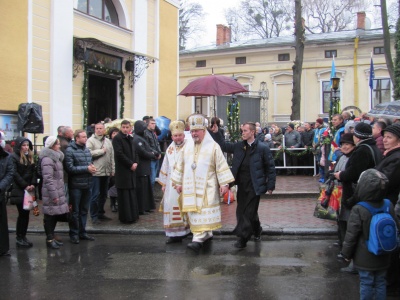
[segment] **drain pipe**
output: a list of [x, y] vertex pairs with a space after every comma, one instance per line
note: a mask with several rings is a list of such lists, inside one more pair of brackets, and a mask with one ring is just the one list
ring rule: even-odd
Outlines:
[[357, 56], [358, 50], [359, 36], [357, 36], [354, 41], [354, 56], [353, 60], [354, 84], [354, 106], [358, 107], [359, 105], [359, 92], [358, 73], [358, 58]]

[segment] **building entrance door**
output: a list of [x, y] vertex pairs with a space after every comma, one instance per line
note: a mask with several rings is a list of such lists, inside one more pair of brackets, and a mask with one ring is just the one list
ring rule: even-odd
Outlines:
[[117, 119], [117, 85], [118, 81], [117, 78], [110, 78], [98, 75], [93, 74], [89, 74], [89, 84], [88, 112], [88, 125], [102, 121], [108, 117], [112, 119]]

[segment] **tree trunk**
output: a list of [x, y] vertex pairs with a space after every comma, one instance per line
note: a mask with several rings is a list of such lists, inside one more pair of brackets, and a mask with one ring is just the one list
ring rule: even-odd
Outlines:
[[302, 11], [301, 0], [295, 0], [295, 31], [296, 41], [295, 46], [296, 52], [296, 56], [293, 67], [293, 84], [292, 97], [291, 116], [291, 120], [300, 120], [301, 98], [301, 80], [303, 60], [304, 47], [305, 37], [305, 32], [301, 15]]
[[388, 24], [387, 11], [386, 0], [381, 0], [381, 12], [382, 24], [384, 39], [384, 48], [386, 63], [391, 80], [393, 85], [395, 84], [394, 67], [394, 66], [391, 54], [390, 40], [390, 36]]
[[[395, 79], [394, 82], [394, 99], [396, 100], [400, 100], [400, 17], [399, 17], [397, 22], [395, 39], [396, 59], [395, 57], [394, 75]], [[400, 14], [400, 9], [399, 12]]]

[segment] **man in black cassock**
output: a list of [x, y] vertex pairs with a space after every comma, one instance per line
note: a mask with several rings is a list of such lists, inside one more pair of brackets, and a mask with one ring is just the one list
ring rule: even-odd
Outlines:
[[119, 219], [121, 223], [133, 223], [137, 221], [139, 217], [139, 213], [136, 192], [136, 169], [138, 165], [138, 158], [133, 143], [133, 138], [130, 134], [132, 130], [132, 126], [128, 120], [123, 120], [121, 123], [121, 128], [119, 133], [113, 138], [112, 142], [114, 150], [115, 172], [115, 184], [118, 193], [117, 198], [118, 203]]
[[234, 245], [237, 248], [245, 248], [249, 239], [254, 235], [254, 241], [261, 241], [262, 228], [258, 216], [258, 211], [260, 195], [267, 192], [271, 195], [275, 187], [276, 175], [274, 161], [270, 149], [266, 144], [255, 139], [256, 127], [254, 123], [247, 122], [242, 126], [242, 141], [235, 143], [225, 142], [224, 137], [218, 133], [218, 129], [215, 125], [212, 127], [213, 137], [224, 152], [233, 153], [232, 172], [235, 178], [235, 183], [238, 187], [237, 196], [237, 208], [236, 213], [237, 221], [237, 225], [234, 232], [239, 238]]

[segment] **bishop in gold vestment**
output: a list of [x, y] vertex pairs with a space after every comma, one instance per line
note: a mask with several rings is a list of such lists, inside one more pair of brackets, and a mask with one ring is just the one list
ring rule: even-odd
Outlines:
[[234, 181], [234, 178], [219, 145], [213, 139], [207, 131], [205, 125], [205, 118], [201, 115], [193, 115], [189, 119], [192, 140], [187, 140], [183, 149], [183, 153], [177, 162], [171, 178], [176, 187], [177, 192], [180, 193], [181, 211], [187, 213], [191, 230], [193, 234], [193, 242], [188, 244], [188, 248], [198, 252], [201, 248], [204, 242], [212, 238], [212, 231], [222, 227], [221, 220], [220, 199], [220, 195], [226, 193], [229, 189], [229, 183]]

